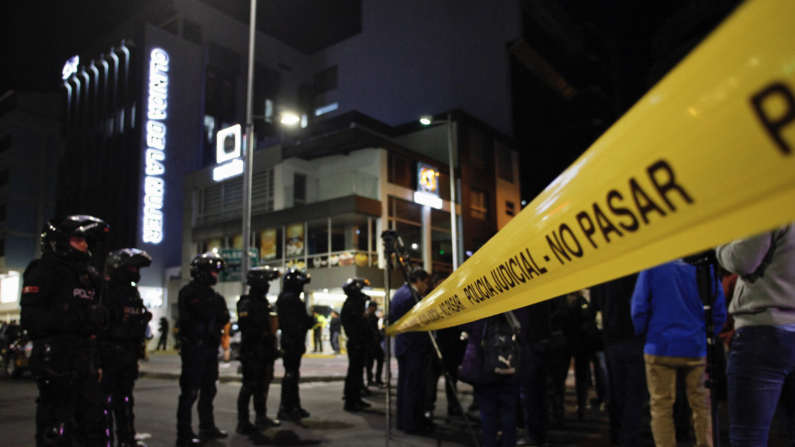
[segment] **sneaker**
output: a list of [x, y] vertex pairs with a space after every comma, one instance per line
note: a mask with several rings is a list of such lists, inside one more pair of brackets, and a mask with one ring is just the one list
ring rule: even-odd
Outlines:
[[191, 433], [183, 436], [178, 436], [176, 442], [176, 447], [187, 447], [200, 446], [201, 442], [195, 434]]
[[271, 419], [265, 416], [261, 417], [257, 417], [255, 422], [255, 426], [257, 430], [265, 430], [272, 427], [277, 427], [281, 425], [281, 423], [278, 419], [276, 420]]
[[372, 405], [371, 403], [361, 399], [357, 402], [354, 403], [359, 406], [364, 408], [368, 408], [372, 407]]
[[277, 415], [278, 419], [283, 420], [295, 422], [299, 422], [304, 417], [297, 408], [292, 409], [281, 409]]
[[213, 439], [219, 439], [229, 437], [227, 432], [216, 427], [213, 427], [208, 429], [200, 429], [199, 436], [200, 434], [200, 438]]

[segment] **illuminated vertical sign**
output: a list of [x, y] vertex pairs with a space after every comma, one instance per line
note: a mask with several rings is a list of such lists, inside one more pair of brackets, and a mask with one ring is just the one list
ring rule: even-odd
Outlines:
[[157, 48], [150, 53], [150, 62], [147, 119], [145, 129], [145, 139], [147, 147], [145, 151], [145, 165], [143, 219], [143, 242], [157, 244], [161, 242], [163, 237], [163, 214], [162, 210], [164, 202], [165, 182], [163, 177], [165, 173], [165, 168], [164, 164], [166, 148], [166, 126], [165, 122], [167, 115], [169, 56], [164, 50]]

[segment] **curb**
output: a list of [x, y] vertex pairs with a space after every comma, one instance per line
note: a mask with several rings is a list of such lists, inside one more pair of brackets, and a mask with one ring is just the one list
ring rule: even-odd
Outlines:
[[[178, 380], [181, 374], [162, 372], [151, 372], [139, 371], [139, 378], [148, 378], [163, 379]], [[312, 376], [308, 377], [301, 377], [298, 383], [327, 382], [331, 382], [344, 381], [346, 377], [326, 376]], [[218, 378], [220, 383], [242, 383], [242, 376], [222, 376]], [[283, 381], [281, 377], [275, 377], [271, 383], [274, 384], [279, 384]]]

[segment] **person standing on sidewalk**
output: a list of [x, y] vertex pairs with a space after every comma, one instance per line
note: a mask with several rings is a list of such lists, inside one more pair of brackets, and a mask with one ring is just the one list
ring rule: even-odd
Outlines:
[[631, 314], [632, 297], [638, 275], [634, 274], [593, 287], [591, 293], [593, 309], [602, 313], [603, 329], [609, 376], [609, 383], [619, 385], [610, 387], [609, 409], [611, 441], [613, 445], [619, 445], [627, 447], [639, 447], [643, 445], [642, 427], [643, 405], [647, 390], [644, 354], [645, 338], [641, 335], [636, 335]]
[[103, 367], [102, 384], [105, 395], [105, 410], [109, 440], [112, 446], [114, 438], [113, 434], [114, 418], [119, 446], [133, 447], [137, 446], [146, 447], [135, 440], [134, 415], [133, 411], [134, 403], [133, 389], [138, 376], [138, 360], [143, 357], [142, 346], [152, 315], [145, 307], [136, 285], [140, 280], [140, 268], [151, 266], [152, 258], [144, 251], [132, 248], [113, 251], [106, 260], [106, 274], [103, 307], [108, 311], [109, 325], [98, 336], [99, 357]]
[[795, 232], [790, 224], [775, 230], [718, 247], [715, 252], [719, 263], [727, 270], [739, 275], [729, 309], [734, 318], [736, 331], [734, 335], [728, 361], [728, 395], [731, 441], [733, 446], [767, 446], [769, 429], [777, 404], [789, 424], [790, 443], [794, 445], [792, 425], [795, 420]]
[[[423, 332], [399, 333], [395, 338], [395, 354], [398, 360], [397, 406], [396, 421], [396, 428], [410, 434], [431, 431], [433, 428], [424, 417], [423, 412], [425, 389], [425, 375], [432, 348], [427, 333]], [[390, 324], [393, 324], [412, 309], [415, 304], [412, 288], [420, 297], [424, 296], [429, 287], [428, 281], [429, 277], [428, 273], [418, 268], [411, 272], [409, 276], [409, 282], [404, 284], [394, 294], [391, 301]]]
[[200, 441], [192, 430], [192, 406], [198, 400], [198, 405], [200, 436], [206, 439], [226, 438], [228, 434], [215, 425], [213, 410], [213, 400], [217, 392], [216, 383], [219, 376], [218, 349], [221, 342], [222, 330], [230, 318], [225, 299], [212, 288], [218, 282], [218, 273], [226, 268], [226, 261], [216, 254], [210, 252], [195, 257], [191, 262], [190, 271], [193, 280], [180, 290], [178, 299], [179, 317], [178, 324], [180, 329], [182, 368], [179, 382], [181, 391], [177, 413], [177, 446], [199, 446]]
[[169, 323], [167, 317], [162, 317], [159, 321], [159, 326], [160, 338], [156, 350], [163, 350], [167, 350], [167, 344], [169, 328]]
[[323, 349], [322, 342], [322, 332], [326, 322], [325, 317], [314, 310], [313, 315], [314, 322], [313, 327], [313, 342], [314, 348], [313, 352], [322, 353]]
[[[378, 326], [379, 318], [377, 315], [378, 305], [376, 302], [371, 300], [368, 305], [367, 310], [367, 321], [370, 332], [369, 345], [368, 347], [366, 371], [367, 377], [367, 386], [381, 386], [385, 384], [382, 380], [382, 376], [384, 361], [384, 353], [381, 344], [383, 338], [380, 330]], [[374, 363], [376, 368], [375, 375], [373, 372]]]
[[363, 378], [365, 365], [372, 336], [365, 313], [365, 308], [367, 301], [367, 297], [362, 291], [364, 287], [370, 284], [367, 279], [351, 278], [342, 287], [347, 297], [341, 311], [341, 322], [348, 339], [346, 347], [349, 360], [349, 364], [344, 387], [345, 411], [355, 412], [368, 408], [372, 405], [362, 399]]
[[301, 297], [305, 285], [310, 283], [310, 275], [291, 267], [285, 274], [283, 278], [283, 286], [276, 303], [279, 325], [281, 332], [281, 347], [284, 353], [282, 357], [285, 373], [282, 382], [282, 390], [280, 408], [278, 414], [279, 420], [298, 421], [302, 418], [309, 417], [309, 413], [300, 406], [299, 385], [301, 359], [306, 350], [305, 340], [307, 331], [313, 327], [314, 319], [307, 312], [305, 304]]
[[[270, 420], [265, 413], [269, 388], [272, 378], [277, 345], [276, 334], [277, 328], [271, 325], [273, 309], [266, 297], [270, 286], [270, 282], [279, 278], [280, 272], [267, 267], [251, 268], [247, 275], [247, 283], [250, 288], [249, 293], [241, 297], [237, 304], [238, 322], [241, 334], [240, 359], [242, 366], [242, 384], [238, 399], [238, 424], [236, 432], [240, 434], [250, 434], [281, 424], [278, 420]], [[255, 424], [251, 424], [249, 417], [249, 405], [252, 395], [256, 414]]]
[[333, 350], [336, 354], [340, 354], [341, 350], [340, 349], [339, 339], [341, 331], [341, 320], [339, 315], [336, 311], [332, 311], [329, 325], [330, 337], [330, 341]]
[[[652, 433], [657, 447], [676, 447], [676, 443], [673, 419], [673, 409], [676, 393], [676, 382], [677, 372], [685, 375], [688, 400], [693, 412], [694, 429], [698, 447], [712, 447], [712, 430], [709, 395], [704, 385], [707, 346], [706, 342], [704, 308], [698, 292], [695, 267], [679, 259], [644, 271], [639, 274], [632, 298], [631, 312], [636, 335], [646, 335], [644, 354], [648, 389], [651, 397]], [[712, 308], [715, 327], [721, 327], [726, 319], [725, 299], [716, 277], [712, 279], [719, 294]]]

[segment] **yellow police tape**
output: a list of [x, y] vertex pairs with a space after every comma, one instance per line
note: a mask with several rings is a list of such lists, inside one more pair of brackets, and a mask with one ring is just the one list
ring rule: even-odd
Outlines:
[[795, 220], [795, 62], [795, 0], [754, 0], [745, 3], [529, 205], [423, 301], [387, 330], [390, 335], [407, 331], [432, 330], [469, 322], [588, 287]]

